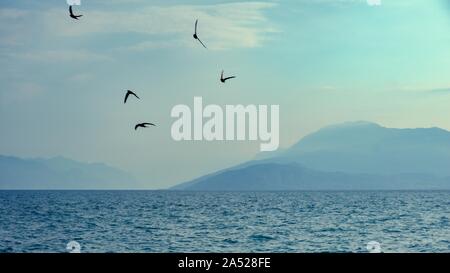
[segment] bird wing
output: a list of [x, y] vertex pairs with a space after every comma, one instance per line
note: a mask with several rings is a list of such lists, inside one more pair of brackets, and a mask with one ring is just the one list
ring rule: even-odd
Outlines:
[[135, 93], [131, 91], [129, 92], [137, 98], [140, 99], [137, 95], [136, 93], [135, 95]]
[[71, 16], [75, 15], [73, 13], [72, 6], [69, 6], [69, 11]]
[[231, 79], [236, 78], [236, 76], [229, 76], [231, 77], [227, 77], [223, 79], [225, 81]]
[[197, 34], [197, 30], [198, 18], [195, 23], [195, 34]]
[[224, 72], [222, 69], [221, 76], [222, 81], [223, 80], [223, 76]]
[[143, 123], [144, 127], [146, 125], [157, 126], [155, 124], [151, 123]]
[[197, 39], [206, 50], [207, 48], [199, 38], [197, 38]]
[[135, 96], [136, 98], [140, 99], [135, 93], [130, 90], [127, 90], [127, 92], [125, 96], [124, 103], [126, 103], [128, 98], [130, 94]]
[[135, 125], [135, 130], [137, 130], [137, 128], [142, 127], [140, 126], [142, 125], [139, 124]]

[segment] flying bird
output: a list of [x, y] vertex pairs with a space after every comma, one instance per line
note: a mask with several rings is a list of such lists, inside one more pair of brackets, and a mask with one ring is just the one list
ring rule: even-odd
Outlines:
[[128, 89], [124, 99], [124, 104], [126, 103], [129, 96], [132, 95], [136, 97], [138, 99], [140, 99], [133, 91], [129, 90]]
[[136, 125], [135, 124], [135, 129], [136, 131], [139, 127], [143, 128], [147, 128], [147, 126], [156, 126], [155, 124], [151, 123], [141, 123]]
[[74, 15], [73, 13], [72, 6], [69, 6], [69, 9], [70, 17], [74, 19], [79, 20], [78, 18], [84, 16], [82, 15]]
[[232, 76], [224, 78], [224, 71], [222, 70], [220, 81], [223, 83], [226, 83], [224, 82], [230, 79], [236, 78], [236, 76]]
[[199, 38], [197, 34], [197, 32], [198, 18], [195, 23], [195, 33], [193, 35], [194, 39], [198, 40], [202, 46], [206, 49], [207, 48], [204, 44]]

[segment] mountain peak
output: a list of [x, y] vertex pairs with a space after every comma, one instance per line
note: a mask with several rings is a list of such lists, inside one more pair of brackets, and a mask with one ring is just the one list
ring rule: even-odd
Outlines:
[[450, 172], [448, 168], [448, 162], [450, 162], [450, 132], [437, 128], [425, 128], [407, 129], [387, 128], [371, 122], [359, 121], [329, 126], [324, 128], [303, 138], [289, 149], [281, 156], [286, 160], [296, 161], [307, 167], [320, 170], [359, 173], [406, 173], [417, 172], [448, 176]]
[[339, 126], [345, 126], [349, 127], [362, 126], [374, 126], [381, 127], [380, 125], [374, 122], [362, 120], [355, 120], [357, 121], [352, 121], [344, 122], [336, 124], [334, 125]]
[[177, 189], [200, 190], [291, 190], [334, 189], [450, 189], [450, 171], [448, 167], [450, 160], [450, 132], [437, 128], [427, 128], [405, 129], [387, 128], [372, 122], [362, 121], [355, 121], [325, 127], [305, 137], [292, 147], [267, 159], [247, 162], [238, 166], [211, 174], [181, 185]]
[[361, 121], [353, 121], [340, 123], [331, 125], [324, 127], [321, 129], [319, 130], [336, 129], [342, 129], [357, 128], [366, 127], [381, 128], [385, 128], [374, 122], [365, 121], [359, 120]]

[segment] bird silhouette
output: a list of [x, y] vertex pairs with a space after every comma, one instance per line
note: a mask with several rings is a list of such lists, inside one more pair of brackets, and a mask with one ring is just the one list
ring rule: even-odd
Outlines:
[[129, 90], [128, 89], [124, 99], [124, 105], [127, 101], [129, 96], [132, 95], [134, 96], [138, 99], [140, 99], [133, 91]]
[[156, 126], [155, 124], [151, 123], [140, 123], [136, 125], [135, 126], [135, 130], [136, 130], [141, 127], [142, 128], [147, 128], [147, 126]]
[[236, 78], [236, 76], [232, 76], [224, 78], [224, 71], [222, 70], [220, 81], [223, 83], [226, 83], [224, 82], [230, 79]]
[[204, 44], [199, 38], [197, 34], [197, 32], [198, 18], [195, 23], [195, 31], [193, 35], [194, 39], [198, 40], [202, 46], [206, 49], [208, 48], [204, 45]]
[[69, 6], [69, 9], [70, 17], [74, 19], [79, 20], [78, 18], [84, 16], [82, 15], [74, 15], [73, 13], [72, 6]]

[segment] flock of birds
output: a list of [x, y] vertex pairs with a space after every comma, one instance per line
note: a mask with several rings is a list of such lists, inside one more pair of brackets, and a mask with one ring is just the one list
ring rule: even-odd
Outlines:
[[[144, 123], [140, 123], [135, 125], [135, 130], [137, 130], [139, 128], [147, 128], [149, 126], [156, 126], [155, 124], [146, 122]], [[128, 89], [124, 99], [124, 104], [126, 103], [130, 95], [132, 95], [136, 97], [138, 99], [140, 99], [133, 91], [129, 90]]]
[[[199, 37], [197, 31], [198, 23], [198, 19], [195, 21], [195, 25], [193, 37], [196, 40], [206, 49], [208, 48], [206, 46]], [[139, 123], [135, 125], [134, 129], [136, 130], [139, 128], [148, 128], [148, 126], [157, 126], [153, 123], [146, 122], [142, 123]], [[134, 96], [138, 99], [140, 99], [138, 95], [134, 92], [130, 90], [127, 90], [124, 100], [124, 104], [128, 102], [127, 101], [130, 95]], [[72, 19], [79, 20], [79, 18], [83, 16], [84, 15], [74, 15], [72, 6], [69, 6], [69, 15]], [[220, 82], [224, 83], [228, 80], [235, 78], [237, 77], [235, 76], [224, 77], [224, 71], [222, 70], [220, 78]]]

